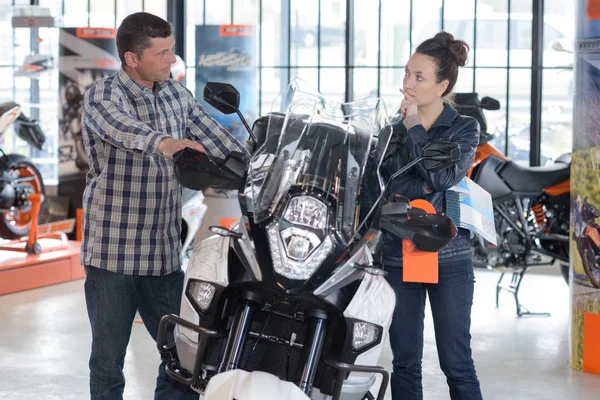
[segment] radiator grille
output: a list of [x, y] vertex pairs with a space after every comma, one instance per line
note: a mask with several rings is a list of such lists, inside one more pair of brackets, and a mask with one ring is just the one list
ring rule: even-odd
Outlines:
[[[247, 337], [245, 343], [240, 360], [239, 367], [248, 371], [263, 371], [277, 376], [283, 380], [294, 381], [299, 370], [299, 366], [302, 350], [297, 348], [289, 349], [288, 345], [276, 343], [261, 339], [251, 357], [252, 350], [256, 342], [257, 338]], [[289, 341], [293, 330], [296, 334], [295, 343], [305, 344], [307, 325], [304, 321], [298, 320], [294, 322], [289, 318], [272, 313], [263, 333], [263, 328], [269, 314], [269, 311], [256, 311], [253, 320], [250, 331], [270, 336], [275, 336]], [[331, 349], [336, 325], [330, 320], [327, 327], [327, 332], [323, 346], [323, 354], [327, 354], [327, 351]], [[315, 378], [314, 387], [321, 388], [325, 370], [328, 368], [321, 357]], [[226, 338], [216, 341], [215, 345], [220, 347], [218, 360], [223, 360], [226, 344]], [[227, 328], [229, 331], [233, 319], [233, 315], [228, 322]], [[286, 367], [288, 363], [288, 349], [289, 351], [289, 366], [286, 378]]]

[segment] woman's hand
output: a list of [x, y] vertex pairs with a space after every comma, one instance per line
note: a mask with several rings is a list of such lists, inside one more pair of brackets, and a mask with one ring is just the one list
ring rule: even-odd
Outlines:
[[402, 101], [400, 106], [403, 119], [403, 123], [407, 130], [421, 123], [420, 117], [418, 113], [417, 101], [415, 96], [409, 94], [404, 90], [400, 88], [400, 92], [404, 95], [404, 100]]
[[423, 185], [424, 192], [425, 194], [429, 194], [433, 193], [432, 188], [431, 190], [426, 182], [424, 182]]
[[404, 90], [400, 88], [400, 92], [403, 94], [404, 98], [401, 103], [401, 110], [403, 118], [413, 115], [418, 115], [418, 111], [416, 97], [409, 94]]

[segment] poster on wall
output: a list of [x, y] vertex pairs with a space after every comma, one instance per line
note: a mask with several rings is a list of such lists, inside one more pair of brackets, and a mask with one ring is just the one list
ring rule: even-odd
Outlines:
[[59, 177], [64, 176], [85, 174], [88, 169], [82, 138], [81, 123], [82, 103], [84, 94], [95, 80], [117, 73], [120, 66], [116, 44], [116, 29], [110, 28], [88, 28], [61, 28], [59, 34], [59, 90], [60, 94], [59, 115]]
[[572, 301], [571, 324], [571, 367], [582, 371], [600, 374], [600, 354], [598, 345], [600, 338], [600, 98], [600, 0], [578, 0], [578, 5], [576, 41], [573, 46], [576, 58], [573, 130], [574, 136], [571, 169], [571, 217], [570, 258], [572, 271], [571, 290]]
[[232, 84], [240, 93], [240, 110], [250, 126], [257, 117], [258, 107], [258, 92], [256, 62], [257, 53], [256, 48], [257, 44], [256, 31], [255, 27], [251, 25], [196, 25], [196, 58], [195, 62], [196, 72], [196, 91], [195, 96], [206, 111], [239, 140], [243, 142], [247, 140], [249, 136], [239, 118], [236, 114], [224, 115], [203, 100], [203, 92], [206, 81], [214, 81]]
[[590, 323], [585, 324], [585, 320], [595, 318], [600, 322], [600, 269], [599, 265], [600, 255], [600, 147], [594, 147], [587, 149], [581, 149], [573, 152], [571, 165], [572, 217], [570, 254], [573, 276], [571, 288], [573, 298], [572, 305], [572, 352], [571, 363], [573, 368], [589, 372], [600, 373], [600, 361], [586, 357], [586, 338], [593, 336], [597, 341], [600, 337], [596, 331], [590, 329]]

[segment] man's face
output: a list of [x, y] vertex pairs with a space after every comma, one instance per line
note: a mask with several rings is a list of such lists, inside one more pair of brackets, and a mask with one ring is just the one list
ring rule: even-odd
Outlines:
[[164, 81], [169, 79], [170, 69], [172, 65], [176, 62], [176, 58], [173, 52], [175, 41], [173, 35], [166, 38], [150, 38], [150, 47], [143, 50], [140, 58], [135, 53], [130, 53], [131, 62], [126, 57], [128, 66], [135, 71], [140, 80], [150, 83]]

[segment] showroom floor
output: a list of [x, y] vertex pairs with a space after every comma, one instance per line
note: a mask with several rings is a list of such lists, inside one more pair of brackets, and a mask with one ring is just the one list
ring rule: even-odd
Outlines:
[[[495, 284], [499, 275], [494, 272], [478, 271], [474, 304], [472, 333], [474, 357], [485, 399], [598, 399], [600, 391], [600, 376], [580, 373], [568, 368], [568, 340], [569, 292], [562, 278], [551, 273], [528, 274], [522, 286], [524, 304], [535, 310], [550, 311], [553, 316], [521, 318], [515, 316], [514, 303], [508, 294], [503, 295], [499, 310], [494, 307]], [[0, 399], [87, 399], [88, 360], [90, 341], [90, 334], [83, 293], [83, 280], [0, 297]], [[126, 382], [125, 399], [152, 399], [159, 356], [155, 346], [143, 325], [135, 323], [125, 365]], [[444, 377], [439, 370], [436, 354], [431, 320], [428, 315], [426, 327], [424, 364], [423, 368], [425, 399], [449, 399]], [[390, 367], [391, 355], [388, 347], [381, 358], [381, 365]]]

